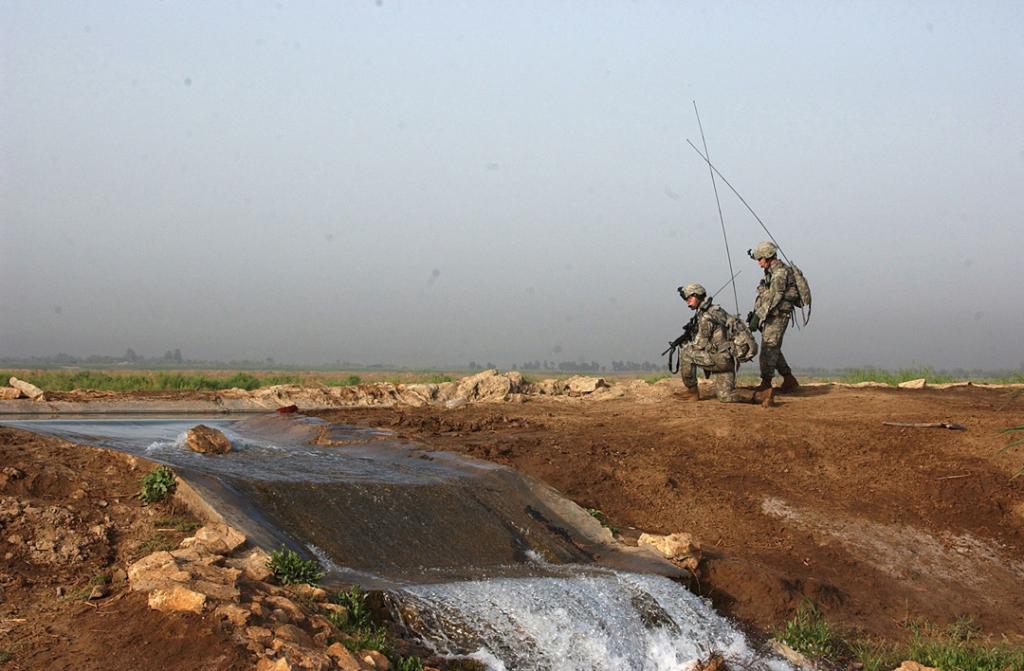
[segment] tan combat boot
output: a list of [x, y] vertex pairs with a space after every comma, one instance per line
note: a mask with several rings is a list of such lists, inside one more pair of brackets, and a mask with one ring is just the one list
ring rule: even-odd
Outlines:
[[762, 377], [759, 386], [755, 387], [755, 391], [763, 391], [772, 388], [772, 381], [771, 377], [766, 378]]
[[779, 393], [787, 393], [796, 390], [800, 385], [796, 378], [792, 374], [784, 375], [783, 382], [779, 388]]
[[770, 387], [766, 389], [754, 392], [752, 400], [753, 403], [759, 403], [765, 408], [774, 406], [774, 398], [775, 390]]
[[684, 391], [680, 394], [680, 398], [685, 401], [699, 401], [699, 394], [698, 387], [684, 387]]

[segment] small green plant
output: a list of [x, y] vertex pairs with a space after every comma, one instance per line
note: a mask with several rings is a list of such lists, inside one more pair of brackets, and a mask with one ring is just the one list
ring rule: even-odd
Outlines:
[[443, 374], [435, 374], [430, 377], [430, 383], [437, 384], [451, 382], [455, 379], [451, 375]]
[[158, 466], [140, 479], [141, 486], [140, 499], [146, 504], [162, 501], [172, 495], [176, 489], [176, 480], [173, 472], [168, 466]]
[[643, 378], [645, 382], [649, 384], [653, 384], [661, 380], [666, 379], [671, 377], [668, 373], [660, 373]]
[[814, 658], [832, 659], [840, 652], [842, 643], [815, 605], [808, 599], [798, 609], [796, 615], [784, 625], [782, 629], [776, 632], [775, 637], [798, 652]]
[[348, 617], [347, 613], [342, 613], [334, 611], [330, 611], [325, 614], [326, 619], [331, 622], [334, 626], [343, 631], [348, 627]]
[[586, 512], [600, 523], [602, 526], [607, 528], [614, 533], [618, 533], [618, 528], [612, 524], [603, 511], [596, 508], [585, 508]]
[[154, 528], [165, 530], [173, 530], [186, 533], [196, 530], [200, 525], [196, 522], [183, 517], [163, 517], [153, 520], [152, 524]]
[[138, 545], [137, 550], [140, 555], [147, 555], [155, 552], [175, 550], [179, 544], [178, 542], [159, 534], [156, 534], [145, 539]]
[[348, 612], [347, 625], [341, 629], [358, 629], [373, 626], [373, 624], [369, 610], [366, 604], [366, 594], [359, 589], [358, 585], [354, 585], [349, 591], [338, 592], [333, 601], [346, 608]]
[[892, 645], [883, 642], [866, 639], [860, 639], [849, 643], [850, 652], [854, 659], [861, 663], [864, 671], [888, 671], [894, 668], [901, 661], [896, 659], [896, 652]]
[[358, 586], [354, 586], [348, 591], [339, 592], [334, 598], [334, 602], [345, 607], [348, 612], [348, 617], [343, 619], [337, 613], [334, 618], [328, 617], [340, 629], [348, 635], [340, 640], [343, 645], [355, 652], [366, 649], [377, 650], [387, 655], [391, 648], [386, 630], [374, 623], [369, 609], [366, 603], [367, 596]]
[[111, 582], [111, 576], [106, 573], [97, 573], [92, 576], [85, 585], [66, 594], [63, 598], [68, 600], [81, 601], [88, 600], [96, 587], [107, 587]]
[[375, 650], [380, 652], [385, 655], [389, 654], [391, 650], [391, 646], [386, 631], [382, 628], [374, 626], [370, 628], [356, 630], [350, 633], [349, 637], [341, 641], [344, 646], [354, 653], [363, 650]]
[[282, 546], [281, 548], [272, 552], [267, 565], [281, 584], [317, 584], [325, 574], [320, 568], [317, 560], [304, 560], [296, 552]]
[[[1014, 448], [1024, 445], [1024, 436], [1016, 437], [1010, 435], [1007, 445], [1003, 446], [998, 452], [1001, 453], [1006, 452]], [[1024, 425], [1020, 426], [1012, 427], [1003, 430], [1002, 433], [1007, 434], [1024, 433]], [[1024, 474], [1024, 465], [1010, 478], [1014, 479]]]
[[991, 645], [980, 639], [978, 630], [969, 619], [961, 619], [943, 631], [926, 625], [914, 625], [905, 658], [915, 660], [923, 665], [941, 669], [945, 671], [1004, 671], [1008, 669], [1024, 669], [1024, 649], [1020, 648], [1013, 649], [1005, 645]]
[[970, 619], [962, 619], [945, 629], [926, 623], [910, 623], [909, 628], [911, 632], [908, 642], [899, 643], [857, 637], [851, 632], [844, 634], [827, 623], [814, 605], [806, 600], [795, 615], [774, 637], [816, 661], [824, 659], [829, 667], [852, 661], [859, 662], [864, 671], [887, 671], [896, 667], [903, 660], [913, 660], [927, 667], [932, 667], [947, 671], [1002, 671], [1024, 669], [1024, 648], [1015, 647], [983, 637]]
[[417, 657], [407, 657], [403, 656], [398, 659], [395, 666], [396, 671], [423, 671], [423, 663], [421, 659]]
[[0, 665], [5, 664], [13, 658], [13, 654], [11, 652], [4, 650], [0, 650]]

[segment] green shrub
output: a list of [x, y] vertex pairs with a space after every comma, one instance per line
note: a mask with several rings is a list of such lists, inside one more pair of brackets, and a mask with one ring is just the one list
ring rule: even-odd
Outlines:
[[334, 626], [343, 631], [348, 627], [348, 618], [347, 614], [334, 611], [330, 611], [325, 614], [326, 619], [331, 622]]
[[359, 629], [349, 633], [350, 637], [341, 641], [344, 646], [353, 652], [358, 652], [362, 650], [375, 650], [380, 652], [385, 655], [390, 654], [391, 648], [386, 631], [382, 627], [372, 626], [371, 628]]
[[[1002, 453], [1018, 447], [1024, 445], [1024, 437], [1015, 437], [1011, 434], [1006, 445], [999, 449], [999, 453]], [[1012, 434], [1024, 432], [1024, 425], [1004, 429], [1001, 433]], [[1024, 465], [1010, 478], [1013, 479], [1024, 474]]]
[[172, 495], [176, 489], [176, 480], [173, 472], [168, 466], [158, 466], [140, 479], [141, 491], [139, 496], [143, 503], [147, 504], [161, 501]]
[[896, 667], [903, 660], [896, 660], [897, 652], [893, 645], [884, 642], [865, 639], [860, 639], [849, 643], [850, 652], [853, 658], [861, 663], [864, 671], [888, 671]]
[[325, 574], [320, 568], [317, 560], [304, 560], [296, 552], [282, 546], [281, 548], [272, 552], [267, 564], [280, 583], [285, 584], [297, 584], [301, 583], [312, 584], [318, 583]]
[[402, 657], [397, 660], [395, 667], [396, 671], [423, 671], [423, 663], [421, 659], [417, 657]]
[[386, 630], [374, 622], [366, 602], [367, 595], [357, 586], [353, 586], [349, 591], [336, 594], [334, 598], [334, 602], [345, 607], [349, 613], [347, 619], [343, 620], [339, 617], [330, 620], [349, 636], [341, 639], [342, 645], [355, 652], [366, 649], [376, 650], [388, 655], [391, 648]]
[[978, 630], [969, 619], [963, 619], [945, 629], [924, 623], [910, 624], [911, 634], [908, 642], [900, 643], [854, 637], [844, 638], [838, 630], [825, 622], [820, 613], [810, 602], [805, 602], [796, 614], [775, 637], [809, 657], [826, 660], [829, 667], [849, 661], [858, 661], [864, 671], [887, 671], [896, 667], [904, 660], [913, 660], [925, 666], [937, 668], [943, 671], [993, 671], [1024, 670], [1024, 647], [1010, 647], [1006, 642], [994, 642], [981, 636]]
[[990, 645], [979, 639], [979, 633], [969, 620], [961, 620], [943, 631], [923, 625], [914, 626], [912, 635], [905, 658], [914, 660], [926, 666], [938, 668], [944, 671], [1004, 671], [1008, 669], [1024, 669], [1024, 649], [1020, 648], [1013, 649], [1004, 644], [1000, 645]]
[[373, 626], [372, 620], [369, 610], [366, 605], [366, 594], [356, 585], [346, 592], [340, 592], [334, 597], [333, 601], [338, 604], [345, 607], [348, 611], [347, 628], [352, 629], [358, 629]]
[[781, 630], [776, 632], [775, 638], [781, 641], [800, 653], [816, 658], [832, 659], [841, 651], [842, 643], [815, 605], [809, 601], [805, 601], [799, 608], [794, 618], [788, 621]]
[[11, 652], [4, 650], [0, 650], [0, 665], [5, 664], [13, 658], [13, 654]]
[[260, 387], [261, 383], [260, 379], [248, 373], [240, 372], [226, 379], [223, 383], [231, 387], [235, 387], [251, 391]]
[[600, 509], [592, 508], [585, 508], [586, 512], [600, 523], [602, 526], [607, 528], [614, 533], [618, 533], [618, 528], [612, 524], [605, 514]]

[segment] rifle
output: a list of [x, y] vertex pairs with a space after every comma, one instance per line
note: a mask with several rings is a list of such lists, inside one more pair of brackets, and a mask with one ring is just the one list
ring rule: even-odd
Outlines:
[[669, 372], [674, 375], [679, 372], [679, 360], [676, 356], [676, 364], [673, 370], [673, 356], [677, 348], [692, 340], [696, 332], [698, 313], [695, 311], [688, 323], [684, 326], [682, 334], [674, 340], [670, 342], [668, 348], [662, 352], [661, 356], [669, 355], [668, 366]]

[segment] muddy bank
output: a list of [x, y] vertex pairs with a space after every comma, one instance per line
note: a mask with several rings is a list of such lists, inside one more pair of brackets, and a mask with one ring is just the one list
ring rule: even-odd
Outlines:
[[[1024, 638], [1024, 564], [1024, 478], [1011, 480], [1024, 455], [997, 453], [1005, 441], [999, 430], [1024, 420], [1024, 398], [999, 390], [967, 388], [910, 390], [820, 387], [781, 397], [775, 409], [675, 400], [669, 386], [664, 394], [615, 398], [596, 403], [578, 398], [533, 398], [522, 404], [477, 404], [450, 410], [404, 407], [336, 410], [317, 413], [333, 421], [386, 427], [430, 445], [511, 465], [550, 484], [581, 505], [599, 509], [627, 535], [689, 531], [704, 547], [706, 560], [700, 588], [721, 610], [766, 632], [788, 619], [805, 597], [814, 600], [831, 620], [878, 636], [900, 638], [915, 618], [943, 625], [968, 616], [988, 634]], [[885, 426], [885, 421], [963, 423], [966, 431]]]
[[130, 592], [126, 567], [154, 550], [174, 548], [202, 522], [182, 504], [143, 507], [137, 498], [140, 476], [153, 465], [119, 453], [83, 447], [6, 428], [0, 428], [0, 587], [0, 648], [12, 656], [3, 669], [133, 669], [138, 668], [242, 670], [252, 668], [250, 656], [213, 617], [182, 613], [171, 616], [150, 609], [145, 594]]

